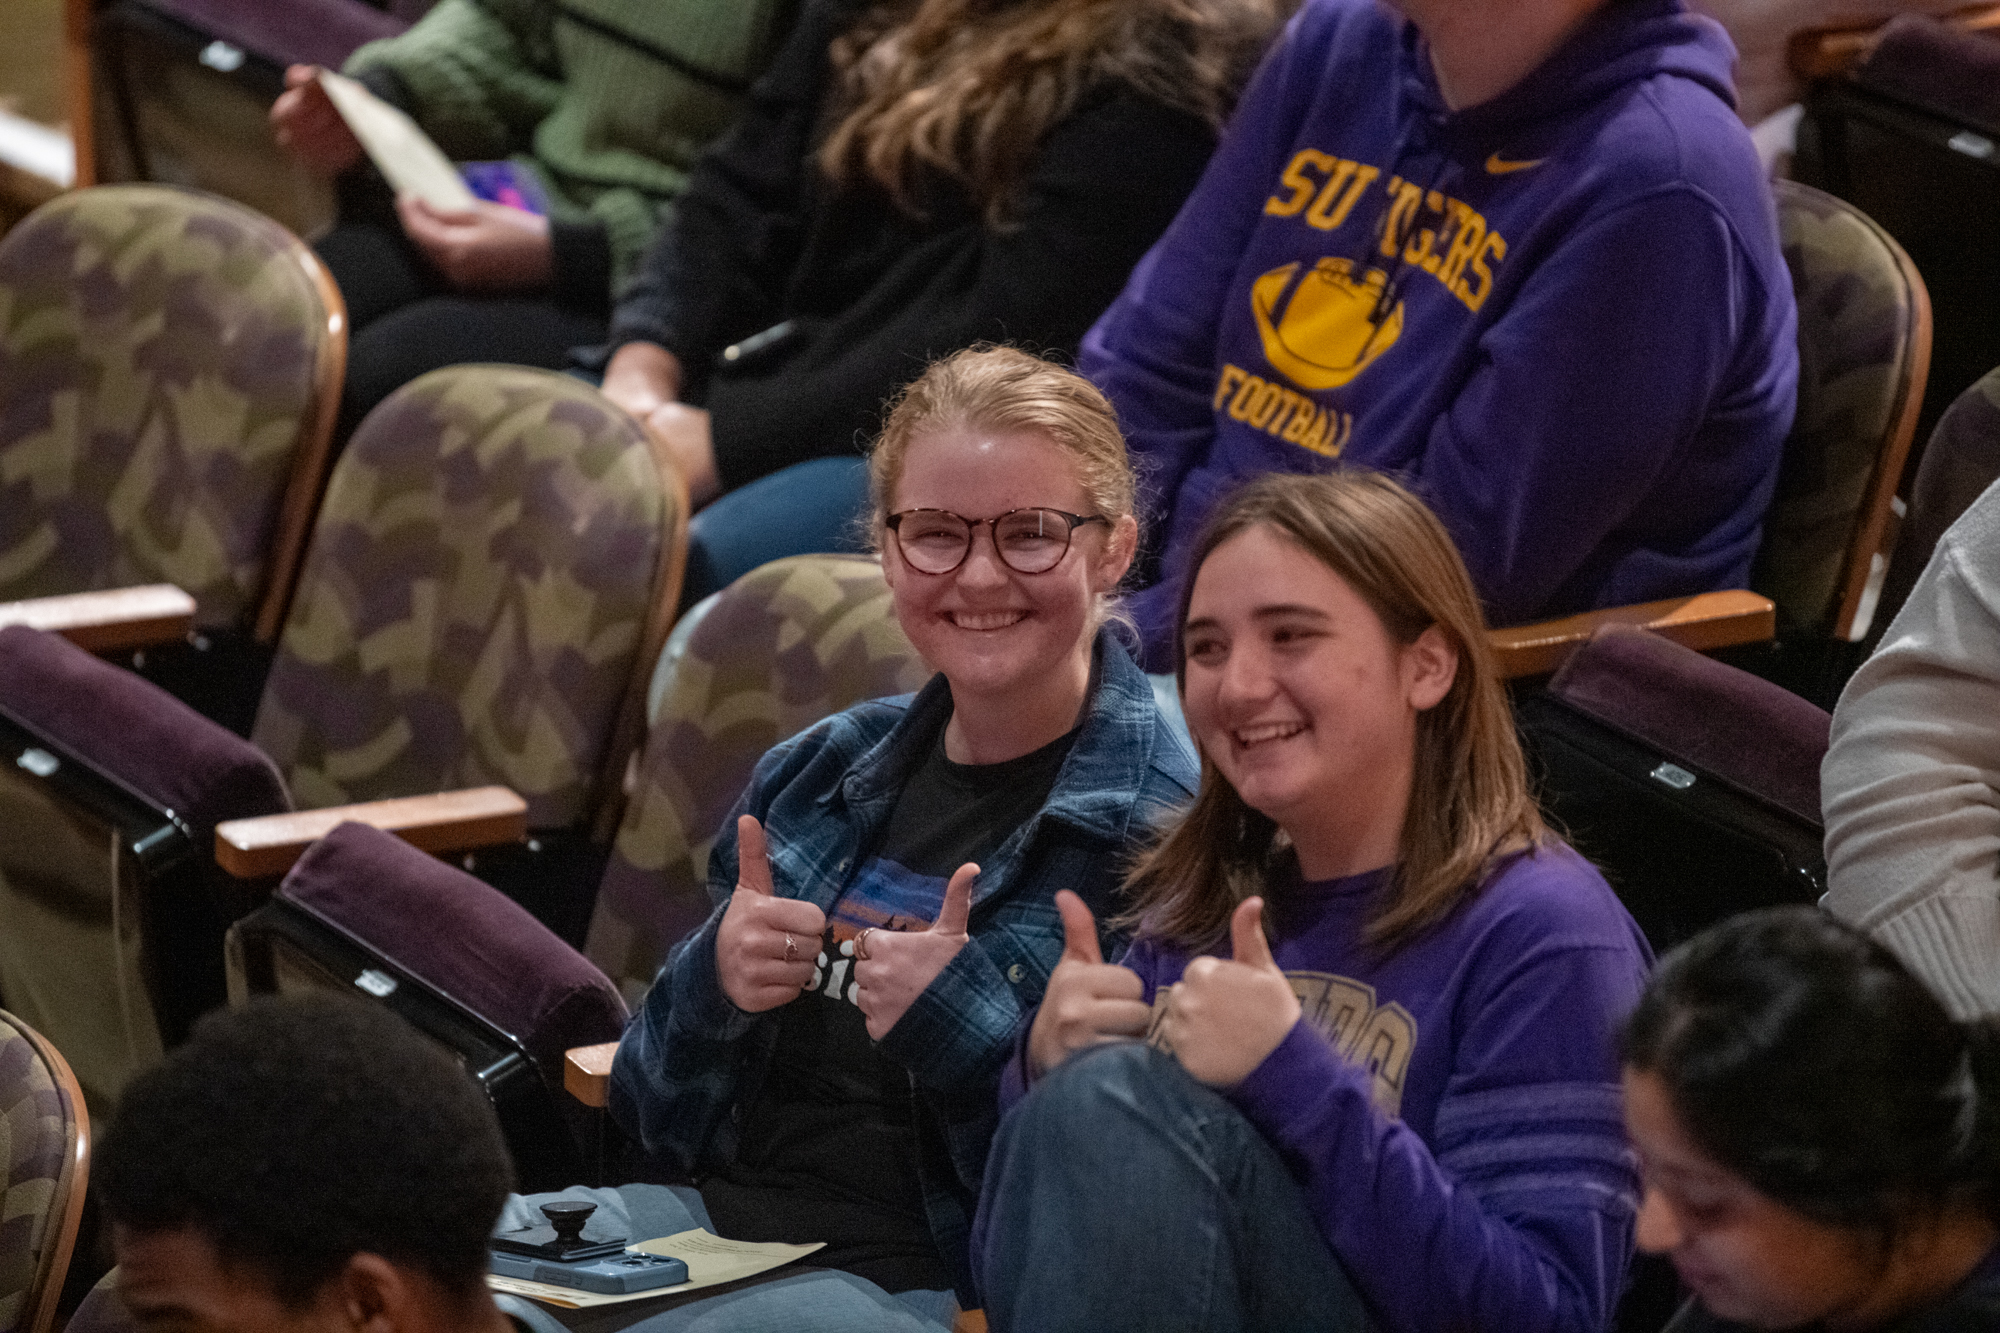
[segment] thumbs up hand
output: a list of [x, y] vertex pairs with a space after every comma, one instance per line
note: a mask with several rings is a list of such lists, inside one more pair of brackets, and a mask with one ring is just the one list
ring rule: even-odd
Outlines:
[[724, 995], [738, 1008], [751, 1013], [766, 1012], [796, 999], [813, 977], [825, 927], [824, 913], [812, 903], [775, 896], [764, 831], [755, 817], [745, 814], [738, 819], [739, 881], [718, 928], [715, 947], [718, 974]]
[[1169, 996], [1161, 1022], [1160, 1039], [1197, 1081], [1212, 1087], [1230, 1087], [1248, 1076], [1282, 1041], [1302, 1014], [1300, 1004], [1283, 972], [1277, 967], [1261, 925], [1263, 899], [1254, 897], [1241, 902], [1232, 917], [1232, 960], [1203, 956], [1192, 960]]
[[951, 876], [937, 920], [924, 931], [865, 930], [854, 941], [856, 1000], [863, 1013], [870, 1038], [879, 1041], [894, 1027], [909, 1007], [969, 941], [968, 928], [973, 883], [980, 872], [977, 864], [965, 863]]
[[1028, 1055], [1032, 1073], [1039, 1078], [1078, 1049], [1117, 1037], [1144, 1037], [1150, 1017], [1141, 977], [1127, 968], [1103, 963], [1093, 916], [1080, 898], [1067, 890], [1057, 893], [1055, 901], [1064, 925], [1065, 945], [1029, 1034]]

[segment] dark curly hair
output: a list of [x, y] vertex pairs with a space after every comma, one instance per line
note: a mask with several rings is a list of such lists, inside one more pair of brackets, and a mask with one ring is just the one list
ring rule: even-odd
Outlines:
[[164, 1064], [135, 1078], [122, 1096], [109, 1132], [97, 1150], [91, 1185], [111, 1220], [140, 1232], [191, 1229], [207, 1238], [224, 1259], [247, 1263], [268, 1277], [279, 1300], [300, 1308], [357, 1253], [368, 1252], [429, 1275], [454, 1294], [469, 1295], [483, 1284], [489, 1236], [512, 1184], [511, 1165], [492, 1109], [471, 1078], [451, 1058], [386, 1009], [336, 996], [261, 999], [205, 1018]]
[[1991, 1023], [1959, 1024], [1883, 945], [1810, 906], [1744, 913], [1690, 940], [1661, 961], [1624, 1031], [1622, 1055], [1628, 1068], [1658, 1077], [1685, 1132], [1705, 1154], [1773, 1200], [1821, 1223], [1858, 1230], [1889, 1247], [1913, 1221], [1966, 1205], [2000, 1221], [2000, 1034]]

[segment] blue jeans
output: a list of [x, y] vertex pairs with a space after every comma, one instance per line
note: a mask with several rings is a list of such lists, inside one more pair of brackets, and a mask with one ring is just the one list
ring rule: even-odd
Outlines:
[[[696, 1300], [629, 1322], [618, 1318], [618, 1305], [565, 1313], [530, 1305], [531, 1315], [509, 1301], [505, 1308], [539, 1333], [570, 1327], [615, 1328], [633, 1333], [791, 1333], [808, 1328], [816, 1333], [947, 1333], [959, 1309], [952, 1292], [915, 1291], [892, 1295], [860, 1277], [833, 1270], [799, 1271], [780, 1269], [771, 1281]], [[510, 1195], [496, 1231], [544, 1223], [538, 1206], [562, 1197], [598, 1204], [587, 1233], [646, 1239], [697, 1228], [714, 1229], [696, 1189], [641, 1184], [612, 1189], [575, 1187], [551, 1194]]]
[[788, 467], [728, 492], [695, 515], [690, 526], [690, 546], [681, 604], [683, 610], [761, 565], [786, 556], [826, 552], [864, 553], [868, 550], [866, 521], [870, 506], [866, 461], [856, 456], [815, 459]]
[[994, 1330], [1167, 1333], [1171, 1330], [1360, 1333], [1372, 1327], [1359, 1297], [1317, 1229], [1302, 1193], [1272, 1146], [1228, 1101], [1189, 1077], [1172, 1057], [1138, 1043], [1121, 1043], [1079, 1053], [1040, 1081], [1000, 1127], [986, 1170], [972, 1246], [987, 1314]]

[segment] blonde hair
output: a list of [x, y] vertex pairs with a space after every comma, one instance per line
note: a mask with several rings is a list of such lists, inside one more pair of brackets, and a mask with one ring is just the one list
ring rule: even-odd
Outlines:
[[1070, 456], [1078, 481], [1096, 512], [1115, 522], [1134, 511], [1135, 478], [1114, 407], [1098, 388], [1079, 374], [1016, 348], [979, 344], [936, 361], [892, 400], [884, 426], [869, 456], [870, 489], [874, 507], [872, 526], [878, 543], [911, 442], [918, 436], [946, 430], [1022, 431], [1043, 435]]
[[[1367, 929], [1369, 943], [1393, 951], [1442, 918], [1473, 892], [1495, 859], [1551, 839], [1527, 786], [1526, 768], [1509, 707], [1488, 645], [1484, 617], [1466, 568], [1442, 523], [1412, 494], [1386, 475], [1356, 470], [1315, 477], [1269, 476], [1240, 489], [1212, 516], [1195, 546], [1176, 624], [1184, 630], [1195, 573], [1218, 546], [1253, 527], [1270, 529], [1321, 561], [1370, 605], [1394, 640], [1407, 645], [1435, 626], [1457, 653], [1456, 677], [1443, 700], [1417, 715], [1414, 770], [1392, 886]], [[1203, 947], [1222, 936], [1237, 903], [1265, 891], [1267, 876], [1285, 848], [1274, 820], [1247, 805], [1205, 754], [1199, 793], [1184, 818], [1143, 855], [1125, 880], [1132, 904], [1122, 924], [1188, 947]], [[1176, 668], [1185, 685], [1185, 660]]]
[[1097, 84], [1120, 81], [1152, 100], [1189, 111], [1219, 130], [1276, 21], [1294, 0], [883, 0], [831, 45], [834, 96], [840, 117], [818, 153], [825, 177], [844, 186], [871, 179], [909, 213], [911, 183], [919, 166], [939, 170], [965, 185], [994, 228], [1007, 225], [1014, 198], [1037, 144]]

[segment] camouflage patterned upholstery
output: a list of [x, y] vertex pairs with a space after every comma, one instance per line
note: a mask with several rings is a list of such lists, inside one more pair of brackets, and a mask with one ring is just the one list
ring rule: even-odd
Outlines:
[[36, 211], [0, 240], [0, 600], [149, 583], [175, 582], [196, 597], [204, 627], [249, 626], [266, 592], [281, 598], [287, 575], [269, 576], [284, 512], [295, 512], [292, 530], [302, 530], [303, 506], [283, 504], [289, 485], [315, 490], [345, 355], [344, 315], [312, 252], [280, 226], [225, 199], [159, 186], [108, 186], [67, 193]]
[[678, 586], [685, 545], [685, 506], [656, 463], [642, 427], [590, 387], [567, 376], [515, 367], [463, 366], [430, 373], [400, 390], [364, 420], [333, 473], [258, 715], [252, 740], [275, 760], [302, 808], [498, 783], [526, 798], [533, 828], [571, 827], [594, 814], [599, 796], [617, 791], [621, 734], [638, 738], [643, 700], [634, 684], [638, 665], [656, 653]]
[[13, 1015], [0, 1010], [0, 1333], [42, 1333], [53, 1325], [56, 1301], [67, 1269], [81, 1212], [89, 1142], [88, 1116], [68, 1068], [54, 1048]]
[[1914, 429], [1929, 362], [1929, 301], [1921, 279], [1897, 243], [1854, 206], [1798, 182], [1774, 181], [1784, 256], [1791, 270], [1799, 308], [1800, 387], [1797, 417], [1789, 437], [1752, 584], [1776, 603], [1785, 623], [1824, 636], [1847, 638], [1869, 563], [1883, 539], [1887, 510]]
[[598, 898], [585, 952], [636, 1005], [671, 945], [709, 914], [705, 861], [716, 834], [765, 751], [826, 716], [865, 699], [913, 691], [929, 677], [894, 618], [890, 595], [875, 559], [860, 556], [810, 555], [779, 560], [752, 572], [721, 593], [690, 637], [650, 733], [637, 780]]

